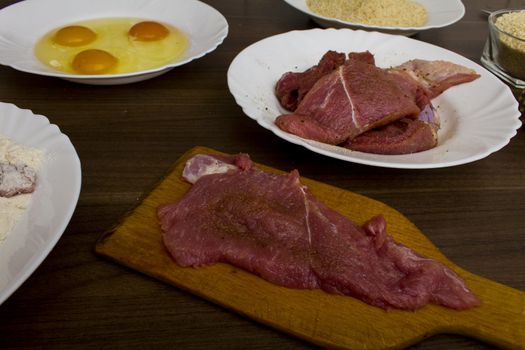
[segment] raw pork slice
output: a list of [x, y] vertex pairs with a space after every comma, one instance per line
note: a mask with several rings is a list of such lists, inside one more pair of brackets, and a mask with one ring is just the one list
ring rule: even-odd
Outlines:
[[357, 151], [369, 153], [390, 155], [399, 154], [407, 154], [419, 152], [433, 148], [437, 145], [437, 131], [432, 124], [419, 120], [405, 118], [379, 128], [370, 130], [343, 144], [344, 147]]
[[[440, 124], [434, 122], [425, 124], [419, 121], [412, 123], [407, 119], [423, 119], [436, 112], [430, 101], [450, 87], [477, 79], [479, 75], [472, 69], [446, 61], [428, 61], [415, 59], [393, 68], [383, 69], [376, 67], [373, 55], [367, 51], [350, 53], [345, 63], [329, 73], [324, 72], [312, 86], [311, 83], [314, 76], [310, 75], [308, 89], [303, 89], [302, 94], [306, 93], [297, 106], [292, 109], [281, 101], [281, 105], [292, 112], [278, 117], [274, 123], [283, 130], [301, 137], [325, 143], [344, 146], [353, 149], [353, 145], [359, 144], [360, 151], [387, 154], [400, 154], [417, 152], [434, 147], [438, 141], [433, 139]], [[398, 137], [391, 137], [391, 130], [396, 129], [395, 125], [385, 128], [384, 126], [404, 118], [403, 124], [410, 125], [407, 129], [408, 134]], [[290, 73], [285, 73], [279, 82], [288, 81]], [[365, 133], [366, 142], [353, 139]]]
[[254, 167], [248, 156], [243, 154], [233, 157], [220, 157], [201, 154], [188, 160], [183, 176], [194, 185], [177, 203], [162, 205], [157, 209], [165, 245], [177, 264], [184, 267], [199, 267], [219, 262], [228, 263], [253, 273], [275, 284], [287, 287], [307, 289], [319, 288], [327, 292], [352, 296], [370, 304], [384, 308], [416, 309], [428, 303], [433, 303], [456, 309], [466, 309], [479, 305], [479, 300], [469, 291], [460, 277], [439, 262], [421, 256], [406, 247], [395, 242], [386, 232], [386, 222], [382, 215], [378, 215], [361, 227], [319, 202], [300, 181], [298, 171], [282, 175], [264, 172]]
[[304, 97], [316, 82], [322, 77], [332, 72], [344, 63], [346, 58], [344, 54], [333, 51], [329, 51], [323, 55], [318, 65], [317, 65], [303, 72], [286, 72], [277, 83], [275, 89], [275, 93], [280, 102], [283, 107], [291, 111], [295, 110]]
[[339, 144], [377, 126], [385, 125], [391, 122], [406, 116], [417, 117], [420, 111], [413, 97], [402, 90], [394, 77], [386, 71], [360, 59], [349, 59], [347, 63], [328, 75], [323, 77], [314, 85], [303, 99], [294, 113], [280, 116], [274, 122], [282, 129], [301, 137], [331, 144]]
[[429, 98], [433, 98], [439, 95], [447, 89], [453, 86], [472, 81], [480, 76], [472, 69], [450, 62], [441, 60], [431, 61], [418, 59], [414, 59], [394, 68], [393, 70], [402, 71], [408, 74], [416, 80], [425, 91]]

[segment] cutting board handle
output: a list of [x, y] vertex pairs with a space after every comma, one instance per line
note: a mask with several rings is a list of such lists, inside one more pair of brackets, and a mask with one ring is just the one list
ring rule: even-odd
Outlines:
[[458, 314], [453, 326], [453, 330], [462, 334], [466, 335], [495, 344], [504, 348], [525, 350], [525, 293], [516, 289], [511, 288], [490, 280], [466, 272], [462, 275], [466, 277], [467, 283], [482, 301], [482, 306]]

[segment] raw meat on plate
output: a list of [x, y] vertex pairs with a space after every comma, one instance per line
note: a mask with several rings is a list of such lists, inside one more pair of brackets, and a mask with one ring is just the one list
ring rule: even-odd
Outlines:
[[[290, 109], [291, 113], [281, 115], [275, 120], [276, 125], [283, 130], [301, 137], [365, 152], [388, 154], [401, 154], [418, 152], [436, 146], [439, 118], [430, 100], [437, 96], [449, 87], [474, 80], [479, 76], [473, 70], [450, 62], [438, 61], [412, 60], [394, 68], [384, 69], [377, 67], [373, 55], [369, 52], [350, 53], [347, 60], [329, 72], [326, 68], [331, 57], [335, 57], [336, 53], [329, 51], [318, 65], [302, 73], [285, 73], [276, 84], [276, 95], [283, 107]], [[383, 127], [402, 119], [406, 128], [397, 128], [396, 131], [406, 130], [408, 135], [401, 135], [391, 138], [390, 128]], [[291, 96], [299, 96], [297, 107], [283, 104], [282, 100], [288, 100]], [[317, 81], [312, 85], [312, 72], [316, 72]], [[358, 139], [365, 134], [365, 140]], [[305, 85], [301, 85], [304, 76]], [[326, 67], [321, 71], [320, 66]], [[375, 131], [367, 134], [371, 130]]]

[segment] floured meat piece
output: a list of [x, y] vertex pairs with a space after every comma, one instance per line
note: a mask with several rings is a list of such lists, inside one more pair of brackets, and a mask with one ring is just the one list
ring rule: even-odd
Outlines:
[[433, 303], [456, 309], [466, 309], [479, 305], [479, 300], [470, 292], [461, 278], [441, 263], [421, 256], [408, 248], [395, 242], [386, 232], [386, 222], [380, 214], [361, 227], [318, 201], [300, 181], [298, 171], [282, 175], [264, 172], [254, 167], [248, 156], [243, 154], [233, 157], [222, 157], [200, 154], [187, 161], [183, 176], [194, 184], [177, 203], [162, 205], [157, 209], [165, 245], [177, 264], [186, 267], [204, 266], [219, 262], [228, 263], [253, 273], [275, 284], [287, 287], [309, 289], [319, 288], [327, 292], [352, 296], [370, 304], [384, 308], [416, 309], [429, 303]]
[[316, 82], [322, 77], [332, 72], [345, 62], [345, 55], [334, 51], [329, 51], [323, 55], [318, 65], [317, 65], [303, 72], [291, 72], [285, 73], [277, 83], [275, 89], [275, 93], [281, 104], [285, 108], [291, 111], [295, 110], [304, 97]]
[[16, 165], [4, 162], [5, 163], [0, 163], [0, 197], [5, 197], [9, 198], [18, 194], [31, 193], [34, 191], [36, 182], [36, 174], [35, 170], [25, 165]]
[[[367, 51], [350, 53], [346, 62], [335, 70], [319, 79], [310, 89], [295, 110], [290, 109], [293, 113], [279, 116], [274, 123], [283, 130], [301, 137], [335, 145], [341, 145], [354, 149], [348, 145], [359, 143], [363, 145], [376, 144], [372, 147], [360, 147], [360, 151], [377, 153], [388, 154], [401, 154], [418, 152], [434, 147], [438, 142], [432, 142], [432, 135], [440, 128], [431, 100], [450, 87], [477, 79], [479, 75], [471, 69], [446, 61], [412, 60], [394, 68], [382, 69], [375, 66], [373, 55]], [[421, 120], [404, 129], [410, 132], [402, 137], [391, 137], [391, 131], [395, 129], [399, 132], [400, 128], [383, 126], [404, 118], [403, 125], [413, 124], [408, 119]], [[366, 133], [366, 144], [358, 140], [354, 142], [354, 138]], [[406, 140], [422, 140], [420, 145]], [[432, 122], [420, 123], [430, 118]], [[417, 130], [416, 135], [411, 132]]]
[[20, 144], [0, 135], [0, 242], [6, 238], [30, 205], [32, 194], [35, 190], [37, 181], [37, 173], [41, 167], [42, 153], [40, 150]]

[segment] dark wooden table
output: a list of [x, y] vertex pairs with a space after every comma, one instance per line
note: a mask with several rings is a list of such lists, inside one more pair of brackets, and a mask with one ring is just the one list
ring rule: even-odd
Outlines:
[[[93, 253], [94, 244], [101, 234], [117, 222], [162, 177], [177, 158], [193, 146], [201, 145], [232, 153], [247, 152], [258, 162], [285, 170], [299, 169], [302, 175], [380, 200], [404, 213], [453, 261], [467, 270], [515, 288], [525, 290], [525, 138], [523, 129], [500, 151], [474, 163], [448, 168], [424, 170], [400, 170], [359, 165], [322, 156], [280, 139], [243, 114], [228, 91], [225, 72], [233, 58], [246, 46], [266, 37], [291, 30], [317, 27], [309, 18], [279, 0], [207, 0], [210, 4], [222, 12], [229, 22], [230, 34], [215, 52], [154, 79], [129, 85], [104, 87], [81, 85], [57, 79], [26, 74], [4, 66], [0, 67], [0, 100], [45, 115], [72, 139], [82, 163], [83, 185], [76, 212], [60, 241], [37, 270], [0, 308], [0, 348], [98, 349], [113, 348], [138, 349], [152, 348], [183, 349], [303, 349], [312, 345], [257, 323], [182, 291], [100, 258]], [[495, 9], [509, 1], [465, 0], [467, 13], [462, 20], [446, 28], [426, 31], [413, 37], [457, 52], [478, 63], [487, 35], [486, 17], [479, 12], [483, 8]], [[490, 349], [490, 345], [455, 335], [438, 335], [415, 345], [412, 349]], [[511, 6], [524, 6], [523, 1], [510, 1]], [[0, 8], [15, 2], [1, 0]]]

